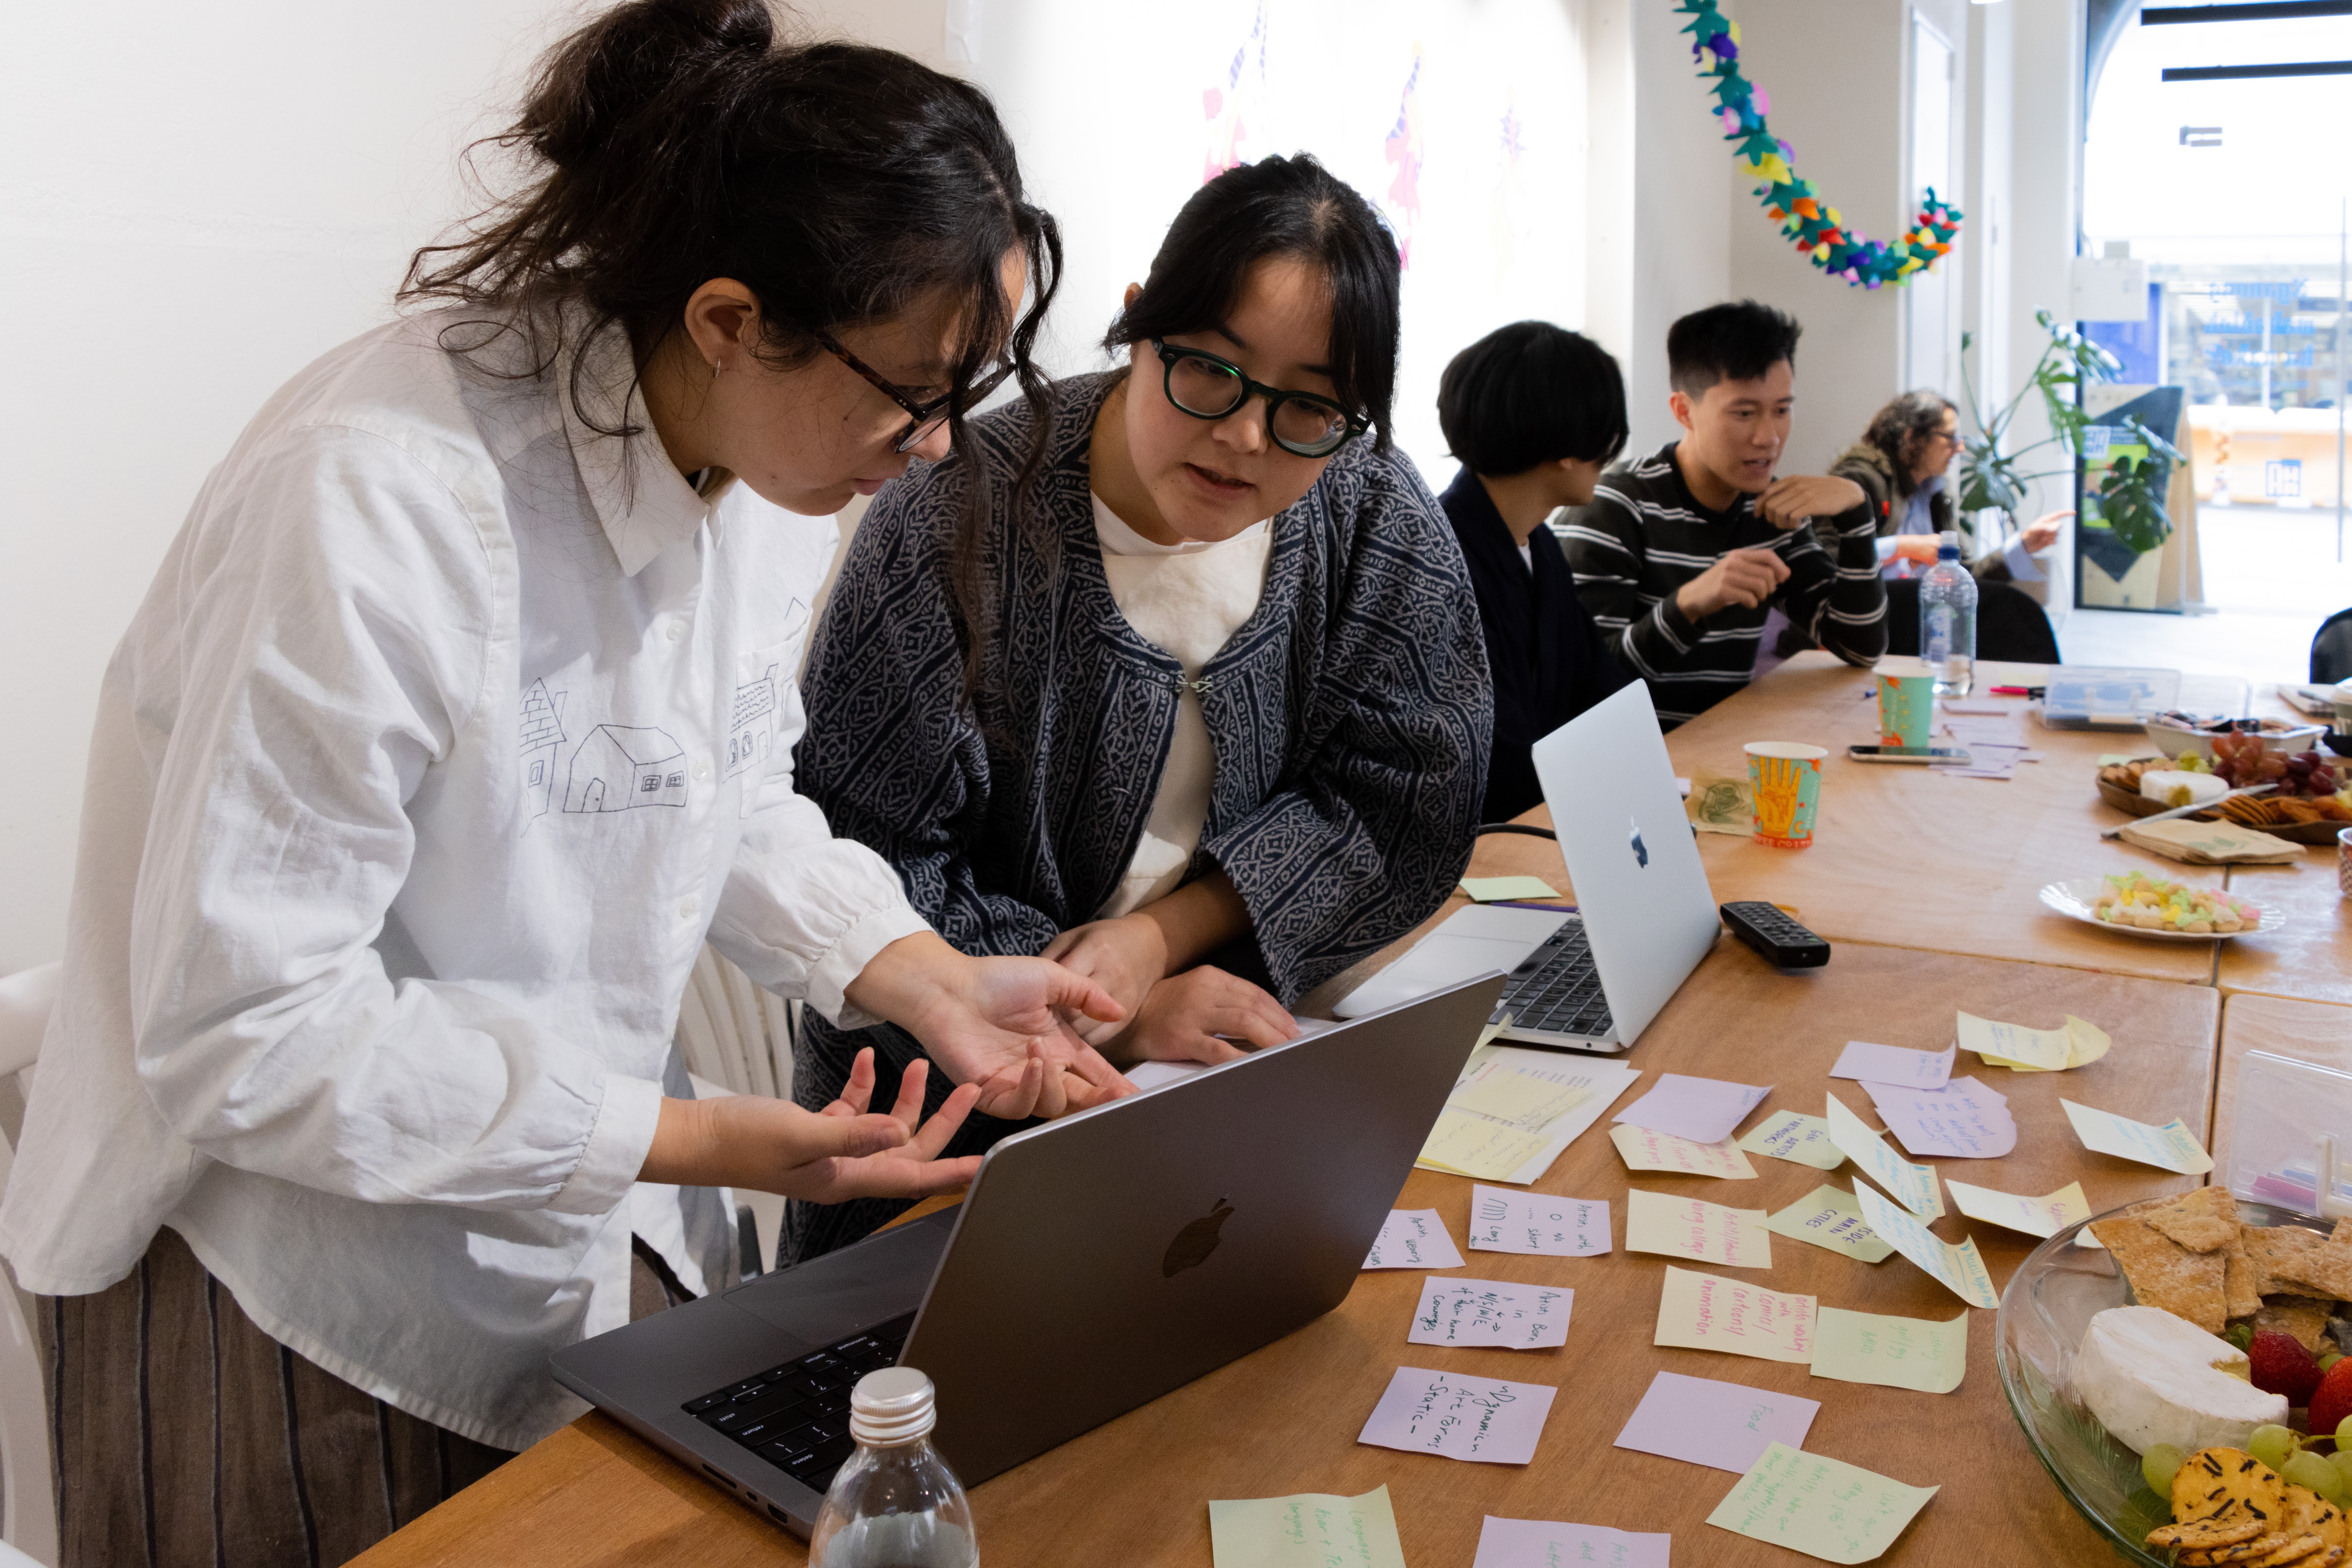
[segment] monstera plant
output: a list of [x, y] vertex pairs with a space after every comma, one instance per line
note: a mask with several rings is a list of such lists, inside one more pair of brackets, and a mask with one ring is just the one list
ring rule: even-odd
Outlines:
[[[1965, 513], [1999, 509], [2012, 524], [2028, 486], [2036, 479], [2072, 474], [2087, 429], [2104, 425], [2112, 443], [2144, 446], [2147, 457], [2116, 456], [2099, 482], [2097, 521], [2134, 553], [2160, 547], [2173, 529], [2163, 501], [2172, 467], [2182, 456], [2171, 443], [2135, 417], [2100, 421], [2084, 412], [2079, 394], [2087, 384], [2114, 382], [2123, 367], [2106, 350], [2063, 324], [2043, 309], [2034, 318], [2051, 340], [2016, 395], [1988, 414], [1965, 371], [1973, 334], [1963, 334], [1963, 381], [1974, 433], [1964, 436], [1959, 510]], [[2021, 447], [2011, 447], [2010, 426], [2020, 411], [2038, 400], [2046, 416], [2051, 434]], [[2028, 463], [2063, 458], [2062, 466], [2027, 471]]]

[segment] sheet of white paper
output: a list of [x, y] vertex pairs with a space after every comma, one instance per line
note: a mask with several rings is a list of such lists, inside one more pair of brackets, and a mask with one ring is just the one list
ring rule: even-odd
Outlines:
[[1531, 1460], [1557, 1390], [1556, 1386], [1471, 1377], [1458, 1373], [1400, 1366], [1359, 1435], [1359, 1443], [1477, 1462], [1524, 1465]]
[[1526, 1350], [1552, 1348], [1563, 1343], [1571, 1313], [1573, 1291], [1566, 1289], [1459, 1278], [1433, 1277], [1427, 1278], [1408, 1336], [1409, 1342], [1455, 1347], [1475, 1346]]
[[1363, 1266], [1366, 1270], [1387, 1268], [1450, 1268], [1463, 1266], [1464, 1260], [1435, 1209], [1413, 1211], [1391, 1211]]
[[1515, 1185], [1528, 1185], [1540, 1179], [1561, 1152], [1596, 1122], [1641, 1075], [1641, 1070], [1619, 1062], [1563, 1058], [1560, 1053], [1496, 1043], [1483, 1045], [1472, 1053], [1457, 1080], [1457, 1087], [1494, 1064], [1506, 1064], [1524, 1074], [1551, 1077], [1559, 1082], [1589, 1090], [1591, 1096], [1547, 1125], [1542, 1150], [1505, 1180]]
[[1594, 1564], [1612, 1568], [1669, 1568], [1669, 1533], [1638, 1533], [1587, 1524], [1502, 1519], [1487, 1515], [1484, 1520], [1473, 1568], [1567, 1568], [1570, 1565]]
[[1499, 1187], [1474, 1184], [1468, 1238], [1471, 1250], [1564, 1257], [1595, 1256], [1612, 1251], [1611, 1208], [1606, 1200], [1587, 1200], [1510, 1192]]
[[1667, 1073], [1646, 1093], [1612, 1121], [1630, 1124], [1702, 1144], [1717, 1143], [1727, 1140], [1742, 1120], [1770, 1093], [1770, 1088]]
[[2011, 1152], [2017, 1143], [2017, 1126], [2002, 1097], [1967, 1078], [1953, 1079], [1940, 1091], [1910, 1090], [1877, 1083], [1864, 1084], [1883, 1121], [1910, 1155], [1996, 1159]]
[[1940, 1089], [1949, 1079], [1958, 1047], [1948, 1047], [1938, 1053], [1850, 1040], [1828, 1076], [1930, 1090]]
[[1801, 1449], [1811, 1422], [1821, 1408], [1819, 1401], [1762, 1390], [1740, 1384], [1659, 1371], [1612, 1446], [1744, 1474], [1774, 1441]]

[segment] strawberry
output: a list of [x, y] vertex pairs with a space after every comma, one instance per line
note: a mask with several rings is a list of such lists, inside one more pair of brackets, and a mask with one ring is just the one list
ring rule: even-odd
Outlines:
[[2352, 1416], [2352, 1356], [2347, 1356], [2329, 1369], [2310, 1398], [2310, 1431], [2315, 1435], [2332, 1435], [2347, 1416]]
[[2291, 1334], [2272, 1329], [2255, 1332], [2249, 1352], [2252, 1384], [2262, 1391], [2286, 1395], [2293, 1406], [2308, 1404], [2324, 1379], [2315, 1357]]

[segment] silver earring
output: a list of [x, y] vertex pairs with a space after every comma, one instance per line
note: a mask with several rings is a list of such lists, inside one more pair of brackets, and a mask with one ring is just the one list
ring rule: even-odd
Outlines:
[[723, 370], [723, 361], [715, 361], [711, 363], [712, 376], [714, 383]]

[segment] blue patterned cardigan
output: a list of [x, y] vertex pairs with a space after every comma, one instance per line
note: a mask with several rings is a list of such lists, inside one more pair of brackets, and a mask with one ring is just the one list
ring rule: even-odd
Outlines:
[[[1181, 667], [1127, 625], [1103, 571], [1090, 501], [1088, 449], [1096, 412], [1122, 371], [1057, 383], [1045, 460], [1022, 528], [1011, 522], [1015, 479], [1034, 423], [1020, 405], [976, 419], [963, 452], [889, 483], [859, 524], [811, 653], [796, 779], [838, 834], [865, 841], [896, 864], [913, 904], [950, 942], [974, 955], [1034, 954], [1061, 930], [1090, 921], [1118, 885], [1144, 827], [1174, 733]], [[1466, 865], [1485, 791], [1493, 711], [1479, 612], [1447, 517], [1407, 459], [1360, 441], [1343, 449], [1304, 499], [1276, 518], [1266, 584], [1258, 608], [1202, 670], [1202, 703], [1215, 757], [1211, 803], [1190, 876], [1225, 870], [1248, 908], [1265, 974], [1286, 1005], [1411, 929], [1440, 905]], [[996, 618], [971, 700], [962, 694], [968, 630], [950, 588], [950, 553], [964, 491], [976, 474], [995, 492], [984, 579]], [[821, 1106], [860, 1045], [877, 1045], [888, 1089], [895, 1030], [839, 1031], [810, 1017], [796, 1098]]]

